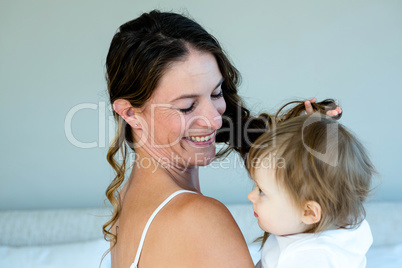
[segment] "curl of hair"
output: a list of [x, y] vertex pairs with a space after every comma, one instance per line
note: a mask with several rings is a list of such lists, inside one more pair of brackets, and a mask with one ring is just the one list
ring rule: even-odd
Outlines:
[[[245, 159], [252, 145], [260, 136], [276, 126], [277, 125], [288, 120], [299, 116], [305, 113], [305, 108], [304, 101], [292, 101], [282, 106], [275, 115], [271, 115], [266, 113], [262, 113], [257, 116], [251, 116], [249, 111], [246, 109], [238, 111], [238, 118], [240, 118], [239, 123], [235, 125], [233, 133], [227, 132], [224, 140], [228, 146], [219, 152], [218, 156], [222, 156], [234, 151], [238, 152], [244, 160]], [[311, 104], [314, 111], [325, 115], [328, 111], [333, 110], [337, 107], [335, 100], [331, 99], [325, 99], [323, 101]], [[335, 119], [340, 119], [343, 113], [341, 113], [333, 117]], [[296, 105], [287, 111], [286, 108], [293, 105]], [[226, 126], [224, 123], [221, 129], [224, 130]]]

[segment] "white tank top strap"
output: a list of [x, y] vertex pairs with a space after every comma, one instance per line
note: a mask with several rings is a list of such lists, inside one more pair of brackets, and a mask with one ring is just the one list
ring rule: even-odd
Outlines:
[[137, 268], [143, 245], [147, 232], [153, 220], [160, 210], [170, 201], [176, 196], [182, 193], [193, 193], [197, 194], [196, 192], [187, 190], [180, 190], [178, 191], [177, 191], [172, 194], [167, 198], [157, 207], [148, 220], [144, 228], [136, 254], [134, 261], [130, 267], [131, 268]]

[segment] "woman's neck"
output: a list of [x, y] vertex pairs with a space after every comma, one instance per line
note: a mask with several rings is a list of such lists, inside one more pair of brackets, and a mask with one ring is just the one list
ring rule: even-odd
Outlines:
[[170, 161], [165, 157], [159, 157], [155, 155], [152, 155], [143, 150], [139, 149], [140, 150], [136, 150], [134, 163], [133, 166], [133, 170], [131, 176], [133, 178], [137, 177], [140, 178], [151, 178], [159, 180], [162, 180], [158, 182], [160, 183], [172, 184], [184, 189], [200, 192], [199, 175], [199, 170], [197, 166], [190, 166], [192, 167], [178, 165], [175, 161]]

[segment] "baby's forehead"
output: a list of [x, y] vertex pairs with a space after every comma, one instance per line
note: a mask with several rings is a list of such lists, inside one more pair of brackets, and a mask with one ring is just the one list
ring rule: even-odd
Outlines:
[[277, 169], [276, 168], [268, 167], [263, 165], [259, 165], [254, 168], [253, 169], [252, 176], [254, 180], [254, 181], [259, 182], [260, 180], [264, 180], [270, 178], [276, 178]]
[[256, 157], [252, 160], [251, 167], [254, 169], [265, 170], [268, 172], [273, 172], [279, 169], [285, 168], [286, 164], [285, 157], [284, 159], [281, 155], [274, 151], [275, 152], [272, 152], [266, 153], [258, 157]]
[[283, 183], [283, 181], [286, 171], [286, 164], [284, 161], [282, 162], [271, 163], [268, 159], [267, 162], [262, 162], [255, 166], [251, 171], [250, 175], [252, 176], [253, 180], [257, 182], [257, 184], [259, 180], [265, 180], [270, 179], [274, 180], [279, 184]]
[[270, 192], [275, 190], [276, 189], [281, 189], [278, 191], [282, 191], [283, 187], [283, 180], [281, 174], [277, 172], [278, 170], [274, 168], [272, 168], [262, 167], [262, 166], [255, 169], [254, 174], [252, 177], [254, 181], [257, 186], [265, 191], [269, 191]]

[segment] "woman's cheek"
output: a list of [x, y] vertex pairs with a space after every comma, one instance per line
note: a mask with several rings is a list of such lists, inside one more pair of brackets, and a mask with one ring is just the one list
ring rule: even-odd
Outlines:
[[151, 129], [155, 132], [154, 135], [159, 136], [163, 136], [167, 137], [169, 141], [176, 141], [176, 139], [181, 138], [182, 134], [185, 128], [185, 119], [183, 115], [178, 111], [168, 111], [170, 112], [158, 113], [160, 114], [155, 113], [154, 120], [153, 124], [151, 125]]

